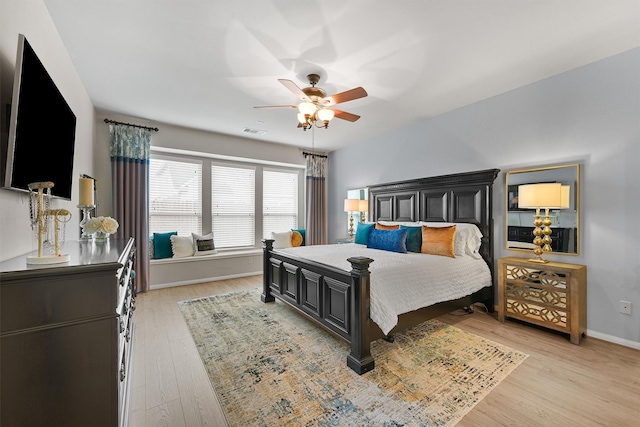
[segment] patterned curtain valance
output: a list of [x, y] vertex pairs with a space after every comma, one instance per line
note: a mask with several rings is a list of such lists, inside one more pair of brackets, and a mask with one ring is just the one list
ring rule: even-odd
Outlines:
[[123, 125], [117, 125], [111, 124], [109, 127], [111, 139], [110, 155], [112, 159], [117, 159], [122, 160], [148, 163], [150, 155], [150, 148], [151, 132], [147, 129], [138, 127]]
[[326, 157], [322, 156], [314, 156], [310, 155], [306, 157], [306, 175], [307, 179], [318, 178], [326, 179], [326, 169], [327, 161]]

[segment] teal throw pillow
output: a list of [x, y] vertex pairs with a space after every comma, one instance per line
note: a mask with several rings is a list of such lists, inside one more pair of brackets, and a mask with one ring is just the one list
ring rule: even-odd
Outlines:
[[381, 230], [372, 228], [369, 234], [367, 246], [369, 248], [402, 253], [406, 253], [407, 251], [406, 243], [407, 229], [389, 230]]
[[305, 246], [305, 240], [306, 242], [305, 233], [305, 229], [291, 229], [291, 231], [295, 231], [299, 232], [302, 236], [302, 241], [301, 246]]
[[421, 253], [422, 241], [422, 226], [401, 226], [400, 229], [407, 229], [406, 246], [407, 252], [414, 252]]
[[369, 232], [375, 227], [375, 223], [366, 224], [364, 223], [358, 223], [355, 236], [354, 243], [360, 244], [367, 245], [369, 236]]
[[170, 237], [173, 235], [178, 235], [177, 231], [172, 232], [164, 233], [153, 233], [154, 255], [154, 259], [159, 259], [170, 258], [173, 256], [173, 252]]

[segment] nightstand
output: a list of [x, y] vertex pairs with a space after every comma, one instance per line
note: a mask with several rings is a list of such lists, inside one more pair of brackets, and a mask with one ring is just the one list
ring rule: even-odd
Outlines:
[[523, 258], [507, 257], [498, 260], [498, 319], [503, 322], [509, 317], [569, 334], [571, 343], [579, 345], [580, 339], [586, 332], [586, 301], [587, 267], [583, 265], [554, 262], [536, 263]]
[[341, 238], [336, 240], [336, 243], [339, 244], [354, 243], [354, 241], [353, 239], [345, 238]]

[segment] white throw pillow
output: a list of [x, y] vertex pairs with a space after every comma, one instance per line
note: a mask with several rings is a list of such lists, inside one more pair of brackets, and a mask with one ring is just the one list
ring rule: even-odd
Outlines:
[[179, 258], [193, 256], [194, 253], [193, 242], [192, 238], [190, 237], [175, 235], [171, 235], [170, 237], [173, 254], [173, 258]]
[[272, 239], [274, 239], [273, 245], [273, 249], [288, 248], [292, 247], [291, 236], [292, 232], [290, 230], [285, 232], [271, 232]]
[[192, 232], [192, 242], [195, 256], [201, 256], [213, 254], [217, 253], [217, 250], [215, 248], [213, 237], [213, 232], [205, 235], [200, 235]]

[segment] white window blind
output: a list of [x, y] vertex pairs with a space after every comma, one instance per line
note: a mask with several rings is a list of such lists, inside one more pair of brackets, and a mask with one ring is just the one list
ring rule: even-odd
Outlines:
[[151, 157], [150, 161], [149, 192], [149, 226], [150, 234], [175, 231], [180, 235], [190, 236], [192, 232], [202, 233], [202, 203], [201, 199], [202, 187], [202, 162], [191, 160], [171, 160]]
[[280, 232], [297, 228], [298, 220], [298, 173], [295, 171], [286, 171], [266, 170], [263, 171], [263, 238], [271, 238], [271, 232]]
[[255, 167], [247, 166], [231, 166], [212, 163], [211, 168], [212, 194], [212, 225], [216, 248], [247, 247], [255, 247]]

